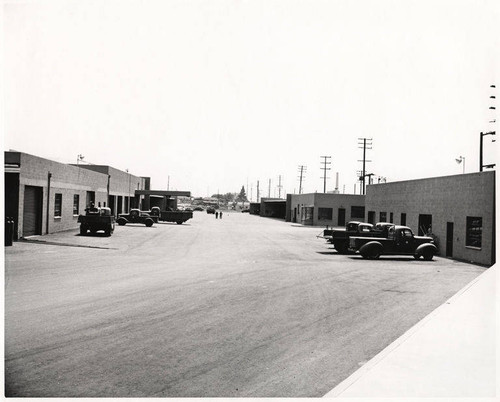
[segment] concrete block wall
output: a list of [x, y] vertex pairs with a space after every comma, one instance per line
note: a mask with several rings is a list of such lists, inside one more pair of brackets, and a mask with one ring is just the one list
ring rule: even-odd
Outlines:
[[[390, 213], [394, 213], [394, 223], [400, 224], [401, 213], [406, 213], [406, 224], [417, 234], [420, 214], [432, 215], [432, 232], [438, 239], [440, 254], [445, 255], [447, 222], [453, 222], [454, 226], [453, 247], [453, 258], [486, 265], [490, 265], [494, 257], [495, 204], [495, 171], [467, 174], [371, 185], [367, 187], [366, 204], [365, 213], [376, 211], [376, 220], [378, 220], [380, 212], [386, 212], [389, 221]], [[480, 250], [466, 246], [466, 216], [482, 217], [482, 246]]]
[[[14, 152], [9, 152], [8, 160], [17, 160], [20, 166], [19, 181], [19, 197], [18, 208], [17, 239], [23, 236], [23, 215], [25, 186], [41, 187], [43, 195], [42, 214], [42, 234], [47, 234], [47, 221], [49, 233], [71, 229], [78, 227], [77, 217], [73, 216], [73, 194], [79, 194], [79, 205], [80, 213], [84, 213], [87, 191], [95, 191], [96, 205], [99, 201], [103, 204], [107, 199], [107, 176], [99, 173], [64, 164], [24, 153]], [[61, 218], [54, 217], [55, 197], [56, 193], [62, 194], [62, 209]], [[50, 194], [48, 200], [48, 176], [51, 172], [50, 185]], [[48, 216], [47, 213], [47, 201], [48, 203]]]
[[[338, 217], [338, 208], [345, 208], [345, 222], [352, 220], [363, 220], [364, 218], [357, 217], [353, 218], [351, 215], [351, 206], [365, 207], [365, 195], [322, 193], [310, 193], [308, 194], [292, 194], [287, 196], [287, 214], [293, 222], [294, 210], [297, 207], [297, 223], [311, 224], [315, 226], [339, 226]], [[332, 220], [318, 219], [318, 208], [332, 208]], [[314, 206], [312, 222], [304, 222], [303, 207]]]

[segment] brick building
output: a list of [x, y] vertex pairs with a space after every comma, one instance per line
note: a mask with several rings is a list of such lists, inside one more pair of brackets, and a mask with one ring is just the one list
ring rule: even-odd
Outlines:
[[121, 209], [130, 205], [130, 198], [134, 197], [136, 186], [143, 190], [148, 179], [139, 177], [108, 167], [89, 168], [90, 165], [70, 165], [57, 162], [20, 152], [9, 151], [4, 153], [5, 171], [5, 216], [14, 218], [14, 238], [45, 234], [76, 228], [78, 227], [77, 218], [91, 202], [103, 206], [111, 204], [118, 212], [118, 197], [126, 197], [127, 204], [121, 203]]

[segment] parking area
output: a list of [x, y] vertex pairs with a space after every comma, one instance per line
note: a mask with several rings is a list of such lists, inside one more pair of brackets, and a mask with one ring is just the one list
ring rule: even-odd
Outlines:
[[364, 260], [358, 256], [339, 255], [324, 240], [316, 238], [323, 228], [302, 226], [240, 213], [225, 213], [221, 220], [202, 212], [195, 212], [194, 218], [182, 225], [159, 223], [150, 228], [140, 225], [117, 226], [112, 236], [80, 236], [77, 230], [34, 238], [5, 249], [5, 375], [7, 396], [40, 397], [315, 397], [325, 394], [485, 270], [481, 267], [437, 257], [432, 261], [415, 260], [411, 257], [383, 257], [379, 260]]

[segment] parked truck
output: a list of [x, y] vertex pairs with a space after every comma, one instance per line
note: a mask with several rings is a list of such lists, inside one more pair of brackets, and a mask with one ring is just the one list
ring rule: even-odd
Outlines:
[[342, 254], [345, 254], [349, 252], [349, 239], [351, 236], [366, 237], [387, 237], [388, 228], [393, 226], [393, 224], [384, 222], [378, 223], [375, 226], [369, 223], [355, 221], [351, 221], [346, 224], [346, 229], [325, 229], [322, 236], [330, 243], [332, 243], [337, 251]]
[[354, 236], [349, 239], [349, 249], [354, 252], [359, 251], [362, 257], [368, 259], [377, 259], [382, 255], [412, 255], [416, 259], [422, 258], [428, 261], [432, 259], [438, 250], [434, 243], [432, 238], [427, 236], [415, 236], [410, 228], [406, 226], [395, 226], [388, 228], [388, 234], [386, 238], [380, 237], [375, 238]]
[[193, 210], [175, 211], [173, 210], [161, 211], [159, 207], [153, 207], [149, 213], [151, 217], [156, 217], [159, 221], [174, 222], [178, 224], [182, 224], [193, 217]]
[[105, 235], [111, 236], [114, 230], [115, 226], [115, 219], [111, 212], [111, 209], [107, 207], [94, 207], [92, 204], [90, 207], [85, 209], [85, 215], [79, 215], [77, 221], [80, 225], [80, 235], [85, 235], [89, 230], [93, 235], [98, 231], [104, 231]]
[[151, 227], [155, 222], [156, 217], [152, 217], [148, 212], [141, 211], [138, 209], [131, 209], [128, 214], [120, 214], [116, 221], [120, 226], [126, 225], [128, 223], [135, 223], [144, 224], [148, 227]]

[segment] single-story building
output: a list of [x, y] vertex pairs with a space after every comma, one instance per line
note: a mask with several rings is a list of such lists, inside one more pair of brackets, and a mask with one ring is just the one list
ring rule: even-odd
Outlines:
[[[76, 228], [78, 215], [83, 213], [92, 201], [96, 206], [111, 206], [116, 211], [130, 207], [130, 198], [134, 198], [136, 188], [143, 189], [148, 178], [138, 177], [109, 167], [92, 169], [87, 165], [78, 165], [64, 164], [21, 152], [7, 151], [4, 155], [5, 168], [4, 172], [5, 182], [5, 217], [11, 217], [14, 221], [14, 239], [35, 235], [41, 235]], [[125, 202], [121, 204], [124, 196]]]
[[363, 221], [365, 218], [365, 195], [360, 195], [329, 193], [310, 193], [306, 194], [288, 194], [286, 204], [286, 221], [300, 223], [305, 225], [322, 226], [345, 226], [346, 222], [353, 220], [358, 220]]
[[259, 214], [263, 217], [269, 217], [276, 218], [285, 219], [286, 213], [286, 200], [278, 198], [261, 198], [260, 203], [260, 210]]
[[365, 205], [367, 213], [367, 221], [372, 223], [383, 221], [409, 226], [418, 235], [430, 233], [434, 236], [439, 249], [440, 255], [489, 266], [495, 264], [495, 170], [474, 173], [379, 184], [367, 185]]

